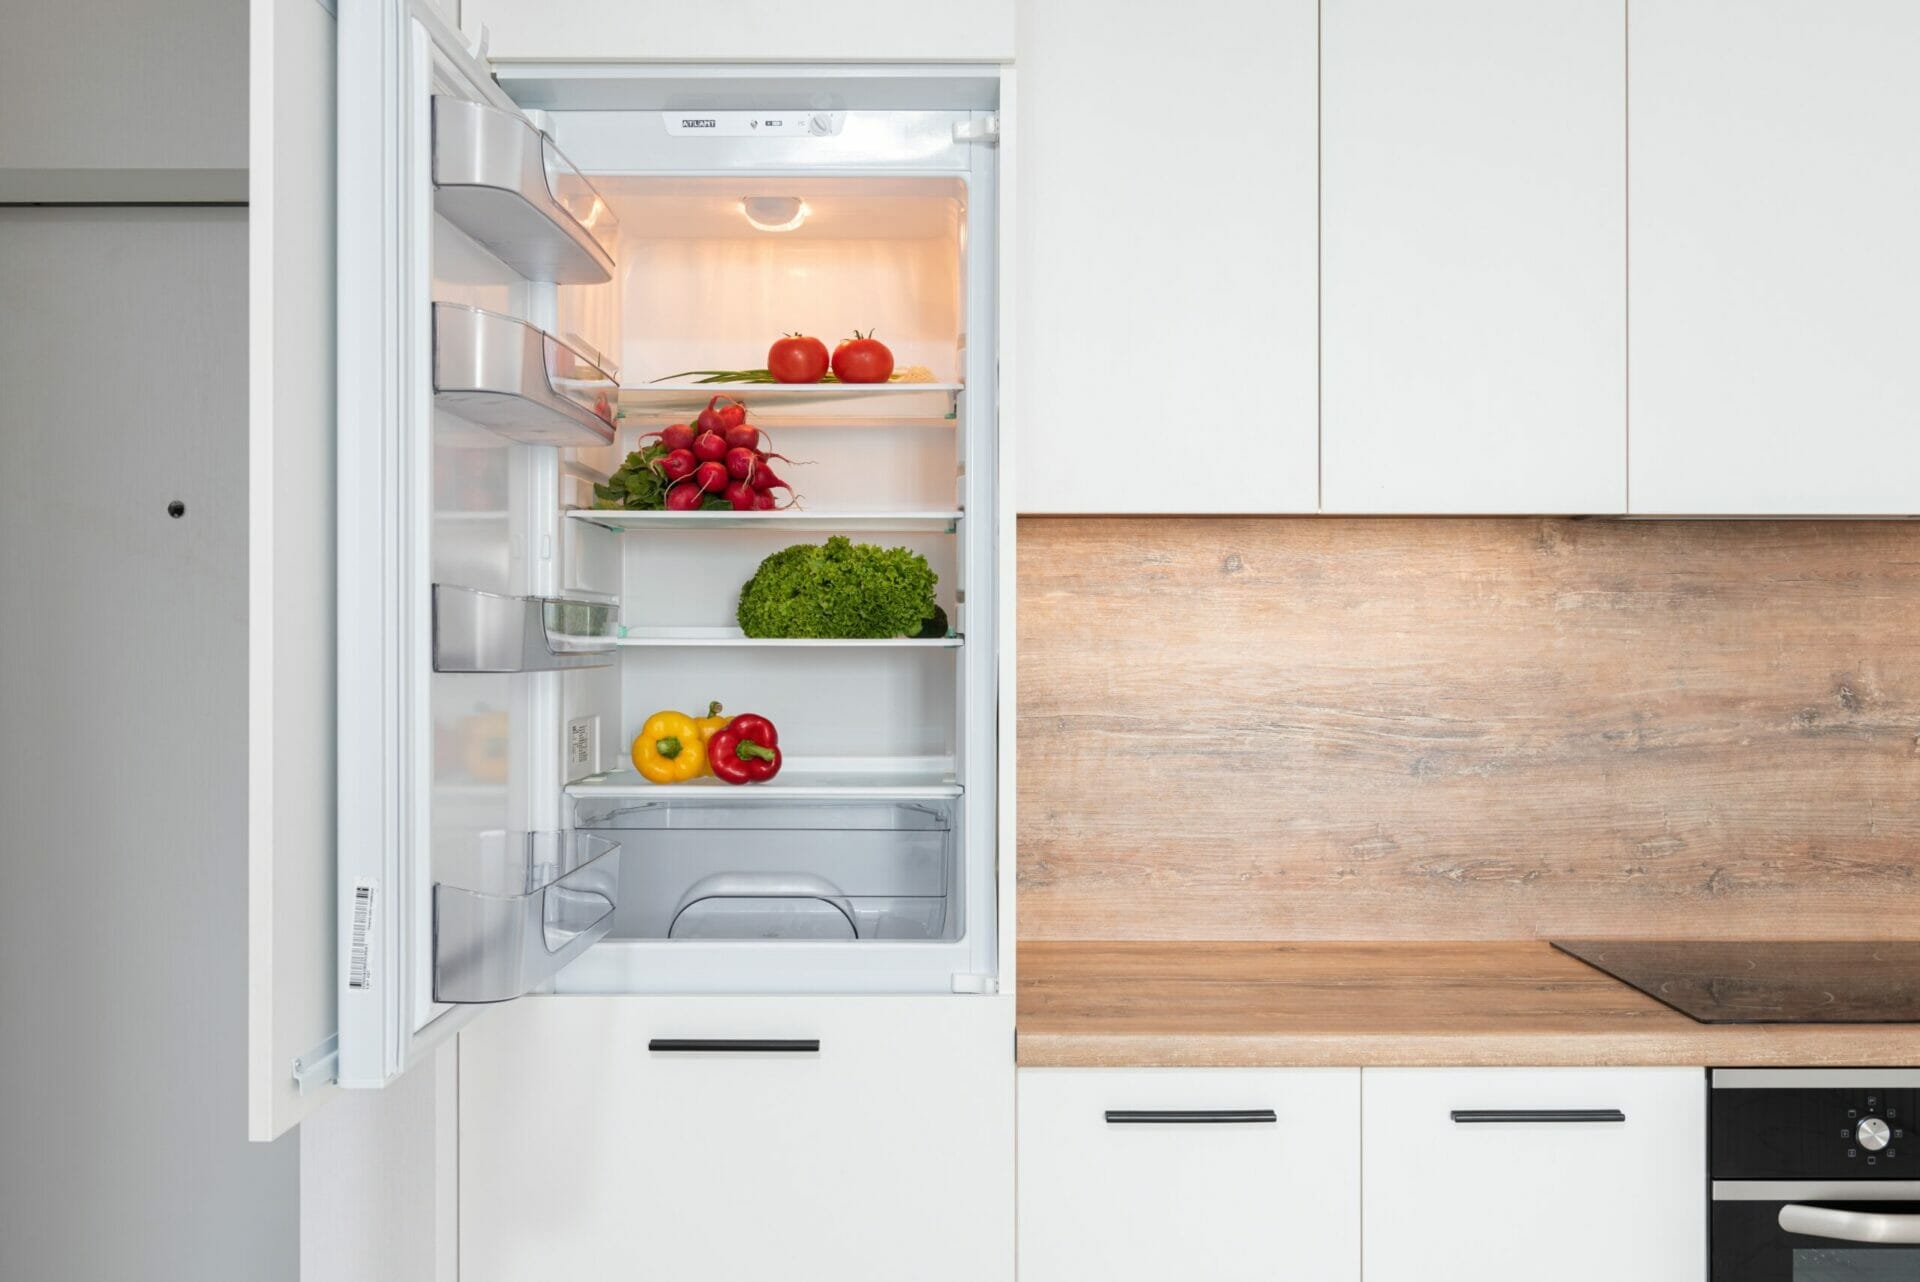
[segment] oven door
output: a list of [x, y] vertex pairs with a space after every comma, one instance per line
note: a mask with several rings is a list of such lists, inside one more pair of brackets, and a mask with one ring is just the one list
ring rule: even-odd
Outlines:
[[1715, 1181], [1712, 1185], [1711, 1238], [1711, 1282], [1920, 1282], [1920, 1181]]

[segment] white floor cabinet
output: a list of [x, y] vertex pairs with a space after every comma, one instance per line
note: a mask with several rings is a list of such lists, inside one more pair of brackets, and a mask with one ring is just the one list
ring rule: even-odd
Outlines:
[[1010, 997], [714, 997], [555, 996], [523, 999], [477, 1022], [459, 1038], [461, 1282], [520, 1282], [540, 1278], [782, 1279], [805, 1282], [1011, 1282], [1013, 1266], [1014, 1082]]
[[1706, 1278], [1706, 1078], [1698, 1068], [1626, 1069], [1378, 1069], [1363, 1073], [1365, 1250], [1366, 1282], [1695, 1282]]
[[1183, 1277], [1220, 1282], [1358, 1282], [1360, 1272], [1359, 1070], [1235, 1069], [1030, 1069], [1020, 1072], [1019, 1241], [1021, 1282], [1157, 1282]]
[[1032, 1069], [1019, 1071], [1019, 1266], [1021, 1282], [1152, 1282], [1183, 1277], [1229, 1282], [1617, 1282], [1706, 1282], [1706, 1078], [1702, 1069]]

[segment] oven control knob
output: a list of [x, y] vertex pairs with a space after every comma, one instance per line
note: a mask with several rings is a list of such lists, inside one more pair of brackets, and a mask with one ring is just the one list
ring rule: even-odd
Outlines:
[[1856, 1132], [1856, 1138], [1860, 1147], [1869, 1151], [1878, 1151], [1886, 1148], [1891, 1138], [1891, 1131], [1888, 1123], [1877, 1117], [1867, 1117], [1859, 1122]]

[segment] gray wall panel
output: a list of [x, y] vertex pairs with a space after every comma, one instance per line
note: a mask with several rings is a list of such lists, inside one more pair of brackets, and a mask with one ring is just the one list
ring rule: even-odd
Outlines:
[[0, 1278], [79, 1282], [278, 1282], [298, 1277], [298, 1150], [294, 1136], [267, 1146], [246, 1141], [246, 218], [244, 209], [0, 209], [0, 427], [7, 449], [0, 480], [0, 836], [7, 889], [0, 904]]

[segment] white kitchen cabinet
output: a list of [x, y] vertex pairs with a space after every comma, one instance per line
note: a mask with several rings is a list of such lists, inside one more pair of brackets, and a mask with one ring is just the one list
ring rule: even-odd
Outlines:
[[1326, 0], [1322, 10], [1322, 508], [1339, 513], [1621, 513], [1626, 501], [1626, 135], [1625, 0]]
[[1901, 0], [1662, 0], [1631, 4], [1631, 512], [1654, 514], [1911, 514], [1920, 509], [1920, 307], [1920, 167], [1913, 147], [1920, 125], [1920, 7]]
[[1356, 1282], [1360, 1275], [1359, 1069], [1050, 1069], [1019, 1071], [1019, 1275], [1022, 1282], [1158, 1282], [1173, 1278], [1203, 1278], [1215, 1282], [1291, 1279], [1315, 1282]]
[[[487, 30], [491, 55], [502, 60], [546, 60], [726, 62], [996, 62], [1011, 60], [1014, 46], [1015, 0], [894, 0], [881, 4], [851, 0], [818, 0], [802, 5], [786, 0], [708, 0], [692, 5], [668, 0], [462, 0], [461, 25], [471, 36]], [[817, 105], [796, 100], [787, 107]]]
[[1308, 513], [1317, 507], [1317, 40], [1315, 0], [1212, 0], [1128, 8], [1123, 17], [1101, 0], [1047, 0], [1021, 7], [1018, 54], [1020, 108], [1012, 148], [1021, 214], [1015, 233], [1015, 318], [1018, 511], [1025, 513]]
[[[531, 1278], [793, 1279], [797, 1282], [1010, 1282], [1013, 1268], [1014, 1082], [1011, 997], [555, 997], [523, 999], [468, 1027], [459, 1041], [461, 1282], [523, 1282]], [[738, 1040], [818, 1041], [818, 1050], [757, 1049]], [[663, 1040], [734, 1040], [735, 1049], [676, 1050]]]
[[1706, 1275], [1706, 1079], [1702, 1068], [1623, 1068], [1619, 1069], [1370, 1069], [1363, 1073], [1364, 1256], [1367, 1282], [1623, 1282], [1702, 1282]]

